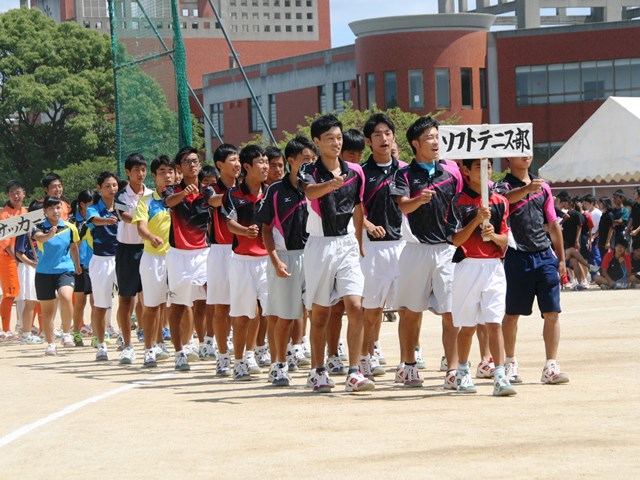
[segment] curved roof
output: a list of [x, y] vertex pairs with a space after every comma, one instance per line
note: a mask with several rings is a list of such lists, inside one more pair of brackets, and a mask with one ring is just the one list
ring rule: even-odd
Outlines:
[[384, 17], [354, 21], [348, 24], [356, 37], [411, 31], [461, 30], [476, 30], [489, 31], [495, 20], [496, 15], [471, 13], [456, 13], [454, 14], [430, 14]]

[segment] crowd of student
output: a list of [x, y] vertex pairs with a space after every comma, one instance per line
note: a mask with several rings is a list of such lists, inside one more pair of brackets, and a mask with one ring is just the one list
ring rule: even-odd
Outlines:
[[[185, 371], [194, 360], [216, 361], [216, 375], [246, 381], [268, 369], [268, 381], [275, 386], [289, 386], [291, 370], [310, 366], [306, 384], [316, 392], [330, 392], [336, 376], [346, 375], [345, 390], [351, 392], [374, 390], [376, 376], [385, 375], [385, 361], [378, 338], [384, 308], [399, 310], [400, 357], [395, 381], [408, 387], [423, 386], [419, 371], [425, 367], [419, 340], [423, 310], [442, 316], [444, 388], [466, 393], [477, 392], [470, 373], [469, 357], [473, 336], [477, 333], [481, 355], [476, 378], [494, 378], [494, 396], [515, 395], [513, 384], [522, 383], [516, 356], [517, 319], [530, 314], [536, 298], [544, 320], [545, 363], [540, 381], [550, 384], [569, 382], [556, 361], [559, 339], [560, 279], [566, 275], [565, 261], [580, 285], [602, 256], [602, 274], [595, 279], [603, 285], [620, 285], [620, 269], [626, 283], [637, 282], [630, 265], [636, 265], [640, 225], [636, 202], [626, 230], [634, 240], [634, 259], [617, 250], [625, 235], [615, 236], [627, 218], [610, 207], [598, 221], [592, 196], [577, 202], [561, 193], [557, 210], [548, 184], [528, 172], [532, 158], [510, 158], [510, 174], [490, 188], [488, 208], [481, 205], [480, 160], [464, 160], [459, 164], [438, 158], [438, 122], [429, 117], [420, 118], [405, 132], [416, 159], [408, 165], [398, 160], [395, 125], [382, 113], [372, 115], [361, 131], [342, 131], [342, 124], [332, 114], [317, 118], [310, 127], [312, 140], [299, 136], [290, 141], [283, 152], [273, 147], [220, 145], [213, 154], [214, 165], [203, 165], [195, 148], [183, 147], [173, 159], [162, 155], [149, 163], [156, 190], [146, 188], [147, 162], [140, 154], [130, 154], [124, 165], [129, 182], [122, 184], [113, 172], [100, 173], [96, 192], [81, 192], [71, 208], [63, 199], [62, 179], [52, 172], [43, 179], [46, 197], [30, 205], [30, 210], [44, 208], [45, 218], [28, 234], [0, 242], [3, 338], [15, 338], [10, 331], [12, 304], [17, 300], [18, 322], [23, 343], [43, 343], [33, 322], [37, 310], [48, 356], [57, 352], [53, 319], [59, 304], [62, 323], [61, 339], [63, 346], [83, 346], [83, 334], [92, 334], [96, 361], [108, 361], [111, 297], [118, 292], [119, 364], [132, 364], [136, 357], [131, 335], [134, 306], [141, 328], [137, 337], [144, 342], [144, 368], [171, 357], [165, 341], [173, 342], [176, 370]], [[0, 220], [25, 213], [23, 187], [14, 180], [7, 183], [8, 202], [0, 214]], [[347, 355], [340, 339], [343, 314], [347, 313]], [[83, 319], [87, 298], [92, 302], [90, 326]], [[365, 144], [371, 148], [371, 156], [360, 164]], [[311, 329], [306, 335], [307, 311]]]

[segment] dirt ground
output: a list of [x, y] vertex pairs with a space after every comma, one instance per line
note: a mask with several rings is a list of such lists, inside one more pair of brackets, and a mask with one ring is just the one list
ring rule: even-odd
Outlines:
[[[111, 362], [96, 364], [92, 347], [61, 349], [57, 357], [44, 357], [44, 346], [24, 346], [14, 342], [0, 342], [0, 479], [206, 478], [297, 479], [539, 478], [637, 478], [640, 465], [640, 383], [638, 375], [638, 348], [640, 337], [640, 291], [563, 292], [562, 337], [559, 361], [572, 380], [568, 385], [547, 386], [539, 383], [544, 357], [540, 317], [521, 318], [518, 356], [524, 381], [514, 398], [492, 398], [490, 381], [477, 379], [478, 395], [460, 395], [441, 389], [442, 374], [437, 371], [441, 354], [439, 318], [427, 313], [423, 322], [422, 341], [428, 366], [423, 389], [406, 389], [393, 383], [393, 371], [398, 360], [397, 323], [384, 322], [380, 339], [388, 362], [386, 375], [377, 381], [376, 391], [363, 394], [345, 394], [341, 377], [333, 394], [317, 395], [305, 387], [306, 370], [293, 373], [293, 388], [277, 389], [268, 385], [265, 376], [243, 384], [214, 377], [214, 363], [198, 362], [186, 373], [174, 373], [172, 361], [162, 362], [157, 369], [142, 370], [142, 345], [136, 342], [137, 358], [133, 366], [118, 366], [115, 346], [110, 347]], [[472, 362], [477, 363], [477, 348], [474, 344]]]

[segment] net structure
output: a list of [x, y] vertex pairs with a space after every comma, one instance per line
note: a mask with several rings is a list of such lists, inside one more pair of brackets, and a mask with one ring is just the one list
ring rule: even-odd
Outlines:
[[124, 173], [124, 159], [132, 152], [142, 153], [148, 161], [162, 154], [172, 157], [180, 147], [191, 144], [192, 137], [188, 87], [186, 69], [186, 57], [180, 29], [177, 0], [108, 0], [114, 67], [114, 81], [116, 97], [116, 143], [118, 170], [120, 174]]

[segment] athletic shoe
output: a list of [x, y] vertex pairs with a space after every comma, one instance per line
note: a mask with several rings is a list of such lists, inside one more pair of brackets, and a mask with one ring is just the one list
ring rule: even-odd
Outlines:
[[284, 368], [276, 368], [274, 371], [275, 376], [271, 382], [273, 386], [280, 387], [286, 387], [290, 386], [290, 380]]
[[330, 374], [335, 375], [342, 375], [346, 373], [345, 367], [339, 355], [333, 355], [328, 358], [327, 364], [327, 368]]
[[478, 365], [476, 373], [476, 378], [482, 379], [485, 378], [493, 378], [494, 374], [495, 366], [494, 362], [491, 357], [488, 361], [482, 360]]
[[131, 316], [131, 331], [135, 331], [138, 329], [138, 325], [136, 313]]
[[137, 337], [139, 342], [144, 342], [144, 334], [143, 329], [138, 329], [136, 333], [137, 333]]
[[416, 365], [419, 370], [423, 370], [426, 369], [426, 365], [422, 354], [422, 350], [420, 346], [417, 346], [415, 350], [415, 355]]
[[[62, 330], [58, 329], [54, 329], [54, 335], [56, 339], [61, 339], [63, 337], [63, 333]], [[9, 333], [11, 333], [10, 331]]]
[[233, 376], [235, 381], [250, 381], [251, 377], [247, 363], [247, 362], [241, 360], [235, 363]]
[[[44, 340], [45, 338], [45, 332], [43, 331], [41, 331], [38, 336], [42, 339]], [[0, 335], [2, 335], [3, 340], [7, 334], [7, 332], [1, 332]]]
[[120, 355], [119, 362], [120, 364], [125, 365], [132, 364], [133, 360], [135, 360], [135, 352], [134, 347], [130, 345], [130, 346], [125, 347], [122, 351]]
[[246, 356], [244, 360], [244, 364], [245, 363], [248, 370], [248, 373], [252, 375], [258, 375], [262, 373], [262, 369], [261, 368], [258, 364], [255, 358], [255, 356]]
[[477, 390], [471, 378], [471, 376], [468, 370], [464, 371], [458, 369], [456, 376], [456, 389], [458, 393], [477, 393]]
[[510, 384], [517, 384], [522, 383], [522, 379], [519, 374], [519, 365], [516, 359], [512, 361], [505, 364], [505, 368], [506, 376]]
[[290, 343], [287, 351], [286, 354], [286, 359], [288, 367], [289, 372], [294, 372], [298, 370], [298, 365], [296, 356], [292, 351], [290, 348], [291, 346]]
[[443, 372], [447, 372], [449, 370], [448, 366], [448, 362], [446, 356], [442, 356], [440, 362], [440, 364], [439, 371]]
[[151, 348], [153, 348], [155, 353], [156, 361], [166, 360], [170, 358], [170, 356], [171, 356], [165, 343], [158, 343], [160, 344], [156, 344]]
[[157, 366], [156, 351], [152, 348], [144, 351], [144, 360], [143, 367], [148, 368], [158, 367]]
[[175, 365], [174, 369], [177, 371], [190, 371], [190, 367], [186, 353], [185, 354], [184, 350], [180, 352], [176, 352], [175, 357]]
[[596, 265], [589, 265], [589, 272], [592, 273], [598, 273], [600, 269], [600, 266]]
[[207, 361], [212, 361], [216, 359], [216, 353], [215, 346], [212, 340], [205, 340], [205, 342], [200, 345], [199, 350], [199, 356], [200, 360]]
[[89, 325], [83, 325], [80, 330], [80, 332], [83, 336], [87, 337], [92, 336], [93, 332], [92, 327]]
[[162, 329], [162, 339], [165, 341], [170, 341], [171, 339], [171, 334], [169, 328], [165, 327], [163, 328]]
[[79, 332], [74, 332], [72, 333], [74, 345], [77, 347], [82, 347], [84, 346], [84, 342], [82, 336], [83, 335]]
[[346, 361], [348, 360], [348, 356], [342, 339], [339, 339], [338, 348], [338, 349], [337, 353], [341, 361]]
[[230, 335], [227, 339], [227, 350], [230, 355], [234, 354], [234, 350], [233, 337]]
[[396, 369], [394, 382], [397, 383], [404, 383], [404, 370], [405, 366], [404, 362], [401, 362], [397, 367]]
[[[40, 334], [40, 331], [38, 327], [34, 325], [33, 325], [31, 329], [31, 334], [37, 336]], [[0, 336], [2, 333], [4, 332], [0, 332]]]
[[108, 332], [105, 332], [104, 337], [104, 342], [108, 345], [109, 345], [113, 342], [111, 342], [111, 337]]
[[258, 347], [255, 352], [255, 356], [258, 358], [257, 362], [260, 367], [263, 368], [269, 367], [272, 363], [270, 353], [268, 348], [265, 344], [264, 346]]
[[189, 343], [183, 346], [183, 351], [186, 355], [188, 359], [188, 361], [199, 361], [200, 357], [199, 356], [199, 348], [195, 343], [193, 339], [191, 339]]
[[227, 354], [219, 354], [217, 359], [216, 370], [216, 375], [224, 377], [227, 377], [231, 375], [231, 361], [230, 356], [227, 352]]
[[[307, 387], [314, 387], [315, 383], [314, 382], [314, 377], [316, 374], [316, 369], [311, 369], [309, 373], [308, 374], [306, 383]], [[327, 378], [327, 384], [328, 382], [330, 388], [334, 388], [335, 387], [335, 383], [334, 381], [328, 374], [325, 369], [325, 375]], [[327, 393], [325, 392], [320, 392], [323, 393]]]
[[494, 379], [494, 383], [493, 396], [512, 396], [517, 394], [517, 392], [513, 386], [509, 382], [506, 376], [501, 376]]
[[97, 361], [108, 361], [108, 355], [106, 347], [103, 347], [99, 345], [98, 346], [95, 359]]
[[360, 371], [357, 372], [349, 374], [346, 381], [345, 388], [345, 392], [356, 392], [371, 391], [375, 389], [375, 383], [369, 379], [364, 377]]
[[401, 374], [402, 382], [404, 386], [413, 388], [422, 387], [423, 383], [423, 379], [419, 375], [419, 370], [416, 365], [405, 365]]
[[370, 363], [371, 371], [374, 377], [383, 376], [387, 373], [386, 372], [385, 369], [381, 366], [378, 358], [375, 355], [371, 357]]
[[360, 371], [363, 377], [373, 381], [374, 380], [374, 376], [371, 370], [371, 361], [370, 356], [365, 357], [367, 358], [361, 358], [359, 364]]
[[45, 351], [45, 355], [49, 356], [53, 356], [57, 355], [57, 351], [56, 344], [54, 343], [49, 343], [46, 347]]
[[116, 342], [116, 347], [117, 351], [122, 351], [125, 349], [125, 345], [123, 336], [122, 334], [118, 334]]
[[306, 336], [302, 338], [302, 350], [306, 358], [311, 358], [311, 347], [309, 342]]
[[20, 339], [20, 343], [23, 344], [29, 345], [30, 344], [41, 344], [45, 342], [37, 336], [31, 333], [30, 333], [26, 335], [22, 335]]
[[118, 333], [112, 325], [109, 325], [107, 328], [106, 333], [108, 333], [110, 337], [117, 337], [118, 335]]
[[75, 344], [74, 339], [72, 335], [68, 333], [64, 333], [62, 339], [62, 343], [63, 347], [71, 347], [75, 346]]
[[294, 356], [298, 367], [306, 367], [310, 366], [311, 362], [309, 358], [305, 355], [303, 347], [301, 345], [297, 345], [295, 346], [294, 347]]
[[553, 362], [550, 362], [544, 367], [541, 378], [541, 382], [548, 384], [560, 384], [569, 382], [569, 377], [565, 373], [561, 371], [557, 363]]
[[94, 348], [98, 348], [100, 343], [97, 336], [95, 335], [93, 335], [91, 339], [91, 346]]
[[18, 335], [15, 333], [11, 331], [6, 331], [8, 332], [0, 332], [0, 338], [1, 338], [7, 341], [18, 339]]
[[446, 372], [445, 377], [443, 388], [449, 390], [457, 390], [456, 376], [457, 372], [455, 369]]
[[374, 345], [374, 352], [372, 358], [375, 357], [378, 361], [380, 365], [386, 365], [387, 363], [383, 353], [380, 345], [379, 342], [375, 342]]
[[312, 387], [314, 392], [319, 393], [330, 393], [332, 386], [329, 381], [329, 377], [326, 370], [319, 373], [316, 372], [316, 370], [312, 370], [313, 373], [310, 372], [307, 382], [307, 385]]

